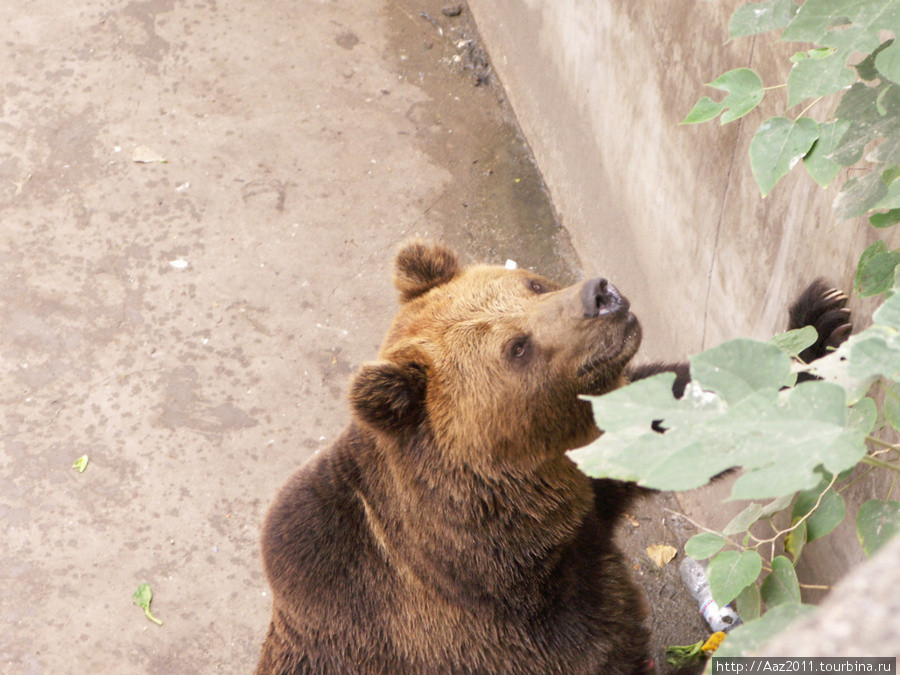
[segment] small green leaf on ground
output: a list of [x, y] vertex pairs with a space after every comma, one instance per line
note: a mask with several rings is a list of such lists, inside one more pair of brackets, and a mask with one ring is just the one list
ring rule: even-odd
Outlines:
[[718, 535], [713, 533], [703, 532], [692, 537], [685, 543], [685, 554], [696, 560], [704, 560], [714, 555], [720, 551], [725, 544], [725, 539]]
[[679, 645], [667, 646], [665, 654], [667, 663], [676, 668], [681, 669], [698, 664], [705, 659], [705, 655], [702, 650], [704, 643], [703, 639], [695, 644], [689, 645]]
[[666, 648], [666, 663], [677, 668], [685, 668], [696, 665], [706, 658], [706, 654], [703, 653], [703, 645], [706, 640], [701, 640], [697, 644], [689, 645], [672, 645]]
[[799, 603], [801, 599], [799, 583], [792, 563], [785, 556], [777, 556], [772, 562], [772, 571], [766, 578], [761, 587], [761, 595], [769, 610], [776, 606], [788, 603]]
[[750, 584], [755, 582], [762, 568], [762, 561], [758, 553], [754, 551], [727, 551], [721, 553], [711, 560], [707, 568], [707, 574], [713, 599], [721, 606], [726, 605], [739, 595], [744, 588]]
[[750, 149], [751, 167], [763, 196], [767, 195], [782, 177], [788, 173], [809, 151], [819, 135], [819, 127], [815, 120], [803, 116], [794, 122], [784, 117], [775, 117], [769, 119], [761, 125], [751, 142]]
[[152, 598], [152, 593], [148, 583], [141, 583], [132, 597], [134, 604], [144, 609], [145, 614], [149, 620], [159, 625], [162, 625], [162, 621], [153, 616], [150, 609], [150, 605]]
[[73, 467], [75, 469], [80, 473], [84, 472], [88, 464], [88, 455], [85, 454], [79, 458], [74, 462]]
[[860, 542], [867, 556], [871, 557], [886, 543], [894, 536], [900, 532], [900, 502], [873, 499], [868, 501], [861, 506], [857, 518], [857, 531]]

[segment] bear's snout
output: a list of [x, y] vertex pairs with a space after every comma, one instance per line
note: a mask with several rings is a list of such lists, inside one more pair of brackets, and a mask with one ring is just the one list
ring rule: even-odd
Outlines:
[[630, 307], [628, 300], [620, 294], [618, 290], [604, 278], [595, 278], [587, 281], [582, 285], [581, 297], [584, 313], [584, 318], [589, 319], [617, 312], [627, 312]]

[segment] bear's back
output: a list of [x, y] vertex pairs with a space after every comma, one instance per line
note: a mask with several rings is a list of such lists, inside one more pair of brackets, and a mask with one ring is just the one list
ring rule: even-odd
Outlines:
[[611, 524], [592, 511], [582, 524], [572, 545], [522, 597], [538, 598], [540, 604], [513, 606], [473, 589], [457, 589], [452, 597], [415, 573], [413, 565], [393, 559], [379, 532], [378, 513], [386, 508], [380, 490], [383, 468], [371, 455], [363, 432], [352, 425], [329, 450], [321, 452], [291, 477], [271, 507], [263, 532], [263, 555], [275, 595], [272, 627], [257, 673], [390, 673], [398, 675], [429, 672], [510, 674], [543, 672], [592, 673], [633, 673], [647, 651], [641, 599], [611, 539]]

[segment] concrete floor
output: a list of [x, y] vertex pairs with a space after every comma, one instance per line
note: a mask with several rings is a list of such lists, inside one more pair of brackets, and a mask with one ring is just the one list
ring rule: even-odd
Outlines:
[[[0, 5], [0, 385], [0, 523], [0, 672], [26, 675], [77, 673], [245, 673], [252, 670], [269, 620], [270, 601], [258, 554], [258, 531], [267, 505], [289, 473], [342, 429], [348, 418], [344, 397], [349, 375], [374, 354], [396, 306], [388, 270], [395, 246], [410, 234], [444, 238], [459, 247], [465, 259], [514, 260], [568, 283], [580, 276], [581, 263], [556, 221], [531, 158], [476, 43], [469, 17], [444, 17], [438, 1], [275, 0], [256, 5], [235, 0], [24, 1]], [[644, 534], [632, 544], [636, 570], [657, 580], [648, 593], [659, 614], [663, 595], [685, 600], [672, 571], [650, 572], [641, 553], [646, 543], [677, 543], [692, 534], [665, 530], [655, 511], [635, 519]], [[142, 581], [151, 585], [156, 627], [131, 600]], [[71, 467], [84, 454], [90, 461], [83, 474]]]

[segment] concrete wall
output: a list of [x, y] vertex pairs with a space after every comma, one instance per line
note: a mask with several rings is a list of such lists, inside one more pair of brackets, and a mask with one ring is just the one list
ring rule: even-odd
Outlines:
[[[745, 65], [758, 70], [767, 86], [786, 82], [790, 56], [800, 46], [774, 43], [770, 35], [727, 42], [727, 19], [742, 2], [710, 2], [683, 0], [469, 0], [485, 45], [587, 274], [601, 274], [613, 280], [630, 299], [645, 327], [644, 357], [676, 360], [738, 335], [765, 339], [786, 327], [786, 307], [797, 292], [815, 276], [825, 276], [849, 292], [860, 253], [879, 235], [864, 219], [838, 223], [830, 209], [838, 187], [822, 190], [799, 168], [784, 180], [763, 200], [750, 170], [748, 147], [762, 120], [785, 112], [786, 94], [778, 90], [744, 119], [721, 127], [718, 122], [686, 127], [679, 124], [700, 96], [722, 94], [702, 85], [728, 70]], [[815, 583], [831, 583], [863, 557], [855, 538], [855, 505], [873, 496], [886, 496], [890, 477], [858, 483], [844, 494], [850, 503], [849, 516], [835, 537], [815, 543], [804, 556], [802, 576]], [[684, 510], [711, 527], [721, 527], [738, 507], [721, 508], [727, 485], [677, 497]], [[851, 300], [857, 327], [866, 325], [876, 302]], [[825, 120], [828, 110], [824, 102], [809, 113]]]
[[[859, 254], [877, 235], [863, 220], [837, 223], [830, 208], [836, 189], [822, 190], [800, 169], [785, 179], [765, 200], [761, 198], [750, 168], [747, 147], [762, 120], [784, 112], [785, 93], [773, 91], [761, 107], [742, 120], [721, 127], [717, 121], [697, 126], [678, 125], [700, 96], [723, 94], [702, 85], [733, 67], [748, 66], [758, 70], [767, 86], [785, 82], [793, 45], [773, 44], [770, 36], [726, 42], [728, 17], [740, 3], [676, 0], [471, 0], [470, 4], [489, 53], [549, 187], [557, 209], [582, 258], [586, 273], [608, 274], [631, 299], [646, 326], [645, 355], [656, 358], [679, 358], [738, 335], [764, 338], [785, 327], [785, 306], [798, 289], [816, 275], [824, 275], [849, 290]], [[869, 306], [854, 305], [865, 314]]]

